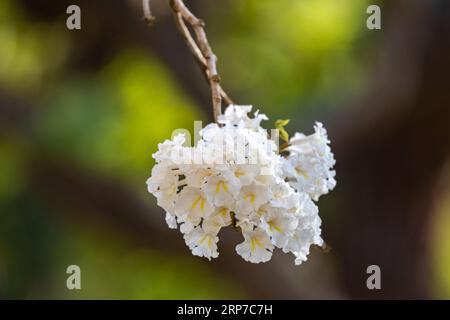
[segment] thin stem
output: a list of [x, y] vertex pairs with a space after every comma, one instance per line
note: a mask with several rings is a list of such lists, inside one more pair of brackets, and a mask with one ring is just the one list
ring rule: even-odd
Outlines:
[[[200, 68], [202, 69], [204, 76], [210, 87], [211, 91], [214, 120], [217, 122], [218, 117], [221, 113], [222, 100], [227, 104], [233, 104], [233, 102], [220, 85], [220, 77], [217, 71], [217, 57], [213, 52], [207, 38], [205, 30], [205, 23], [194, 15], [186, 6], [182, 0], [169, 0], [170, 7], [172, 11], [175, 21], [178, 30], [182, 36]], [[149, 4], [149, 0], [143, 0], [143, 7], [145, 20], [153, 22], [154, 18], [151, 13]], [[191, 33], [186, 23], [190, 25], [193, 31], [194, 37]]]
[[153, 15], [150, 8], [150, 0], [143, 0], [142, 3], [143, 7], [144, 17], [143, 17], [147, 24], [150, 26], [153, 24], [156, 19]]
[[[209, 82], [209, 73], [208, 66], [207, 62], [202, 53], [200, 49], [197, 45], [185, 23], [183, 17], [180, 13], [174, 12], [173, 13], [176, 25], [179, 31], [186, 43], [199, 66], [202, 70], [206, 80]], [[219, 88], [220, 94], [223, 100], [227, 104], [233, 104], [232, 98], [230, 98], [219, 84]]]
[[[227, 103], [231, 105], [232, 101], [220, 86], [220, 77], [217, 71], [217, 57], [213, 52], [207, 38], [205, 30], [205, 23], [194, 15], [186, 6], [182, 0], [169, 0], [170, 5], [174, 14], [175, 19], [179, 30], [191, 51], [204, 72], [205, 76], [209, 83], [211, 90], [213, 111], [215, 122], [221, 113], [222, 98]], [[193, 38], [185, 23], [185, 20], [192, 28], [195, 34], [196, 42]]]

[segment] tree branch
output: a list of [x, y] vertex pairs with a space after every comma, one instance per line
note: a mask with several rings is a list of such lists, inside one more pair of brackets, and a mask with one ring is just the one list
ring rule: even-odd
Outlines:
[[[211, 89], [212, 100], [214, 120], [216, 121], [221, 112], [222, 100], [231, 105], [233, 102], [220, 85], [220, 77], [217, 71], [217, 57], [213, 52], [207, 38], [205, 30], [205, 23], [194, 15], [185, 5], [183, 0], [168, 0], [175, 20], [175, 24], [201, 69]], [[149, 6], [149, 0], [143, 0], [143, 7], [146, 21], [152, 21], [155, 19], [151, 14]], [[195, 35], [195, 40], [185, 22], [186, 21], [192, 28]]]
[[144, 17], [143, 17], [147, 24], [150, 26], [153, 24], [156, 19], [153, 15], [150, 8], [150, 0], [143, 0], [142, 4], [143, 6]]

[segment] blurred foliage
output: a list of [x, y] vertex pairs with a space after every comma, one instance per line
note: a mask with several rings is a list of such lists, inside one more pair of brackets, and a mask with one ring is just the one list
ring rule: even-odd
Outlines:
[[[15, 6], [13, 1], [8, 0], [0, 1], [0, 85], [9, 91], [17, 94], [32, 93], [36, 93], [40, 88], [45, 79], [56, 73], [63, 64], [66, 58], [69, 44], [62, 28], [51, 24], [29, 23], [23, 13]], [[51, 59], [48, 59], [49, 52], [51, 52]]]
[[[0, 4], [0, 89], [16, 96], [28, 98], [38, 111], [23, 136], [0, 137], [0, 298], [233, 298], [246, 297], [243, 289], [211, 271], [210, 266], [202, 259], [170, 252], [137, 249], [116, 230], [110, 230], [97, 221], [85, 224], [72, 221], [40, 197], [40, 193], [28, 185], [29, 174], [33, 164], [29, 160], [29, 152], [36, 151], [48, 153], [90, 170], [119, 179], [136, 193], [154, 203], [154, 199], [146, 194], [145, 181], [153, 164], [151, 155], [157, 148], [157, 144], [170, 137], [176, 128], [192, 129], [194, 120], [205, 120], [204, 116], [178, 84], [169, 70], [147, 48], [129, 47], [118, 52], [109, 63], [98, 70], [73, 71], [66, 61], [77, 44], [67, 34], [62, 20], [55, 24], [33, 21], [13, 0], [2, 0]], [[296, 128], [296, 123], [312, 108], [341, 105], [345, 97], [354, 96], [365, 86], [367, 66], [362, 47], [369, 37], [365, 28], [367, 0], [350, 0], [343, 2], [332, 0], [230, 0], [219, 6], [215, 1], [199, 1], [199, 15], [205, 19], [211, 43], [219, 58], [219, 68], [225, 88], [241, 103], [253, 104], [273, 119], [290, 117], [289, 129]], [[439, 275], [437, 293], [441, 296], [450, 296], [449, 217], [448, 213], [439, 217], [435, 266]], [[65, 268], [71, 264], [81, 265], [83, 290], [79, 292], [67, 291]]]
[[[5, 298], [58, 299], [178, 299], [233, 298], [246, 297], [237, 286], [231, 286], [231, 282], [224, 278], [217, 278], [209, 269], [210, 265], [195, 257], [151, 250], [139, 250], [125, 238], [118, 235], [117, 231], [110, 230], [100, 223], [82, 227], [75, 221], [66, 220], [30, 192], [22, 195], [9, 203], [9, 207], [2, 207], [0, 218], [0, 297]], [[66, 287], [66, 268], [73, 263], [81, 267], [81, 290], [68, 291]]]
[[0, 137], [0, 204], [7, 201], [12, 198], [23, 190], [25, 183], [26, 185], [25, 155], [20, 145], [17, 141], [3, 141]]
[[224, 81], [224, 86], [235, 92], [245, 101], [261, 108], [272, 117], [286, 116], [286, 112], [298, 112], [300, 107], [321, 105], [327, 103], [335, 105], [344, 97], [356, 94], [364, 84], [362, 72], [364, 67], [360, 57], [359, 43], [364, 40], [367, 0], [351, 0], [344, 3], [333, 0], [280, 0], [276, 1], [260, 0], [247, 1], [230, 1], [226, 17], [223, 8], [216, 8], [211, 1], [206, 11], [212, 11], [213, 18], [208, 19], [208, 26], [212, 33], [213, 38], [212, 42], [221, 60], [219, 65]]
[[[450, 237], [450, 192], [447, 193], [443, 200], [438, 207], [435, 218], [432, 225], [433, 229], [432, 236], [433, 234], [433, 247], [432, 251], [433, 255], [433, 269], [436, 270], [436, 277], [435, 282], [436, 296], [441, 298], [450, 299]], [[446, 177], [449, 177], [448, 173]]]
[[129, 52], [118, 55], [114, 61], [98, 74], [92, 75], [83, 75], [58, 85], [49, 92], [36, 125], [35, 136], [42, 140], [41, 144], [53, 150], [75, 159], [85, 165], [108, 174], [117, 175], [129, 180], [141, 188], [152, 165], [151, 154], [157, 150], [157, 144], [170, 137], [173, 131], [178, 128], [192, 129], [193, 121], [202, 119], [202, 116], [189, 100], [175, 84], [166, 70], [150, 55], [131, 50]]
[[[158, 143], [171, 136], [172, 131], [178, 128], [191, 129], [194, 120], [200, 120], [204, 117], [176, 84], [167, 70], [148, 52], [131, 48], [117, 56], [97, 73], [68, 72], [59, 81], [53, 81], [52, 76], [64, 71], [64, 61], [70, 44], [67, 37], [51, 25], [28, 23], [22, 11], [11, 1], [1, 1], [0, 9], [0, 86], [11, 94], [26, 96], [39, 95], [34, 102], [39, 111], [31, 124], [27, 143], [21, 142], [22, 136], [0, 142], [0, 297], [12, 298], [234, 298], [243, 296], [238, 286], [230, 287], [227, 281], [212, 274], [207, 263], [186, 254], [181, 256], [155, 251], [137, 251], [124, 239], [118, 239], [118, 233], [91, 226], [75, 227], [76, 223], [61, 220], [57, 213], [41, 200], [39, 194], [27, 186], [27, 175], [31, 164], [27, 162], [28, 147], [40, 152], [45, 151], [99, 172], [120, 178], [139, 193], [145, 194], [145, 182], [153, 163], [151, 155], [157, 148]], [[83, 289], [79, 292], [68, 291], [65, 287], [66, 277], [65, 270], [68, 264], [79, 264], [82, 269]], [[51, 60], [47, 57], [49, 51], [54, 53]]]

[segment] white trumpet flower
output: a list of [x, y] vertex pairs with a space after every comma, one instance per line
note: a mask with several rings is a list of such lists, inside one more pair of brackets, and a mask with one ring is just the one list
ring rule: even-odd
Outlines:
[[178, 228], [183, 235], [186, 243], [194, 255], [210, 259], [218, 257], [219, 232], [223, 228], [231, 226], [243, 233], [244, 241], [236, 246], [236, 252], [245, 260], [254, 263], [265, 262], [271, 259], [275, 247], [294, 255], [296, 265], [306, 261], [311, 245], [322, 245], [321, 230], [321, 221], [315, 201], [335, 187], [334, 157], [331, 151], [326, 131], [320, 123], [316, 124], [314, 134], [307, 136], [298, 132], [289, 141], [282, 155], [278, 154], [277, 144], [269, 138], [266, 131], [260, 125], [267, 117], [257, 111], [254, 117], [248, 117], [251, 106], [230, 105], [218, 119], [218, 123], [209, 124], [200, 131], [200, 139], [194, 147], [185, 146], [185, 135], [179, 135], [158, 145], [158, 151], [153, 154], [156, 163], [147, 182], [147, 190], [157, 198], [157, 204], [166, 211], [166, 222], [170, 228]]
[[253, 263], [257, 263], [269, 261], [271, 259], [273, 248], [274, 248], [271, 242], [269, 237], [265, 231], [260, 229], [256, 229], [255, 231], [244, 232], [244, 242], [236, 246], [236, 252], [245, 260]]
[[253, 212], [255, 212], [265, 203], [269, 200], [269, 191], [266, 186], [260, 185], [253, 183], [253, 184], [246, 186], [242, 188], [237, 200], [237, 208], [238, 212], [244, 215], [248, 215]]
[[219, 254], [217, 248], [218, 237], [216, 233], [210, 231], [206, 231], [201, 227], [197, 226], [190, 232], [185, 234], [184, 237], [187, 245], [192, 251], [193, 255], [204, 257], [209, 258], [207, 259], [216, 258]]
[[272, 243], [276, 246], [280, 248], [284, 248], [288, 243], [294, 232], [298, 224], [298, 220], [296, 216], [283, 210], [279, 208], [273, 208], [269, 213], [261, 218], [261, 228], [270, 236]]
[[335, 171], [331, 169], [335, 163], [334, 157], [329, 146], [329, 142], [326, 131], [321, 123], [316, 123], [315, 128], [315, 133], [309, 136], [297, 133], [289, 141], [290, 146], [287, 149], [290, 153], [287, 159], [289, 163], [285, 165], [286, 175], [291, 178], [291, 184], [299, 190], [303, 190], [309, 194], [313, 200], [317, 201], [320, 196], [327, 193], [334, 188], [336, 184], [335, 178]]
[[233, 203], [235, 198], [238, 193], [240, 188], [240, 184], [238, 179], [233, 175], [227, 172], [223, 173], [210, 178], [208, 182], [202, 187], [209, 201], [213, 204], [218, 207], [229, 204], [229, 203]]

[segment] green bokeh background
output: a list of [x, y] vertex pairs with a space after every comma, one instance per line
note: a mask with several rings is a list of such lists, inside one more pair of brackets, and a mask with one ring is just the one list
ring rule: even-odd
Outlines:
[[[96, 220], [94, 212], [79, 213], [77, 207], [62, 204], [54, 205], [42, 196], [39, 184], [33, 174], [33, 161], [42, 154], [56, 158], [61, 163], [68, 162], [87, 172], [117, 180], [139, 199], [154, 207], [156, 202], [146, 191], [145, 182], [153, 164], [151, 155], [157, 148], [157, 144], [170, 137], [175, 128], [185, 128], [192, 131], [194, 120], [210, 121], [210, 115], [180, 83], [171, 68], [160, 59], [160, 53], [132, 41], [110, 54], [106, 62], [94, 68], [75, 68], [69, 61], [81, 44], [76, 41], [91, 30], [70, 31], [65, 28], [66, 13], [61, 10], [52, 21], [37, 20], [26, 1], [2, 0], [0, 6], [0, 90], [31, 104], [33, 113], [19, 128], [6, 124], [0, 135], [0, 298], [84, 298], [143, 299], [252, 298], [246, 287], [213, 268], [208, 261], [191, 256], [186, 247], [185, 252], [166, 250], [162, 247], [138, 246], [117, 228], [111, 227], [103, 220]], [[268, 115], [272, 122], [280, 117], [293, 119], [288, 129], [303, 128], [310, 133], [313, 121], [340, 108], [345, 109], [348, 101], [364, 93], [374, 67], [366, 55], [379, 41], [380, 33], [370, 31], [365, 27], [367, 0], [336, 1], [332, 0], [261, 0], [231, 1], [197, 1], [196, 11], [207, 23], [210, 41], [219, 58], [219, 68], [225, 89], [242, 104], [252, 104]], [[438, 208], [433, 224], [433, 297], [450, 298], [450, 218], [450, 205], [447, 197]], [[66, 290], [66, 266], [76, 264], [82, 268], [82, 291]], [[155, 4], [159, 24], [172, 22], [163, 4]], [[339, 287], [340, 280], [334, 264], [330, 261], [329, 270], [331, 287]], [[192, 77], [203, 86], [205, 98], [210, 94], [199, 73]], [[180, 234], [173, 232], [171, 241], [183, 241]], [[150, 214], [158, 214], [163, 225], [163, 212], [155, 208]], [[154, 30], [144, 29], [137, 32], [158, 33], [157, 25]], [[197, 72], [193, 59], [184, 61]], [[337, 297], [347, 297], [345, 291], [338, 290]], [[330, 217], [325, 224], [339, 222]], [[139, 9], [135, 9], [136, 19], [140, 19]], [[83, 17], [89, 15], [81, 5]], [[76, 219], [79, 214], [90, 219]]]

